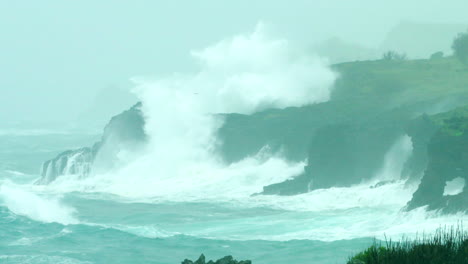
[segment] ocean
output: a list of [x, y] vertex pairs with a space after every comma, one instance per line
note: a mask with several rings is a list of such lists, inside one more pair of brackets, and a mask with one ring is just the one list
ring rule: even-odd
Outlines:
[[[422, 208], [406, 213], [401, 209], [410, 198], [415, 186], [409, 186], [402, 181], [395, 181], [375, 188], [365, 183], [347, 188], [332, 188], [289, 197], [253, 195], [248, 194], [263, 186], [251, 186], [253, 182], [262, 185], [264, 181], [248, 181], [242, 177], [221, 182], [211, 177], [202, 177], [195, 179], [206, 181], [201, 184], [195, 182], [183, 183], [186, 178], [165, 178], [152, 182], [153, 186], [142, 186], [137, 171], [133, 174], [127, 170], [120, 173], [127, 173], [126, 189], [122, 182], [117, 189], [101, 187], [107, 183], [111, 185], [116, 183], [111, 181], [98, 181], [91, 176], [86, 179], [73, 179], [64, 177], [55, 184], [40, 186], [33, 183], [39, 178], [39, 169], [42, 162], [53, 157], [64, 150], [90, 145], [98, 139], [99, 135], [87, 134], [59, 133], [52, 131], [5, 131], [0, 134], [0, 263], [12, 263], [56, 264], [63, 263], [156, 263], [165, 264], [180, 263], [184, 258], [195, 259], [202, 253], [209, 259], [217, 259], [230, 254], [237, 259], [250, 259], [256, 264], [312, 263], [331, 264], [344, 264], [350, 256], [369, 246], [376, 240], [395, 239], [427, 235], [444, 226], [456, 225], [468, 219], [464, 214], [441, 216], [433, 212], [427, 212]], [[137, 195], [140, 188], [145, 195]], [[235, 170], [240, 175], [245, 171]], [[153, 195], [147, 195], [153, 189]], [[255, 174], [250, 177], [261, 177]]]

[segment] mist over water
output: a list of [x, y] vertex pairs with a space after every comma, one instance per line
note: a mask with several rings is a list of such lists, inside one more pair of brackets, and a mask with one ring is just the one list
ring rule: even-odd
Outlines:
[[384, 157], [384, 163], [382, 169], [376, 173], [375, 180], [380, 181], [385, 181], [400, 180], [400, 176], [402, 173], [405, 163], [412, 154], [413, 148], [411, 139], [408, 135], [404, 135], [397, 139], [397, 141], [393, 144]]
[[[274, 152], [267, 144], [259, 152], [231, 164], [223, 160], [220, 150], [224, 144], [217, 135], [224, 122], [223, 114], [253, 114], [263, 110], [305, 106], [329, 101], [338, 74], [334, 72], [326, 59], [301, 50], [288, 40], [273, 36], [265, 24], [259, 22], [253, 31], [228, 38], [191, 52], [190, 57], [199, 68], [193, 72], [174, 73], [163, 77], [135, 77], [133, 91], [142, 103], [141, 110], [145, 120], [145, 131], [148, 137], [147, 145], [137, 153], [118, 153], [121, 164], [107, 171], [96, 169], [89, 175], [62, 175], [47, 185], [35, 185], [35, 176], [0, 166], [0, 238], [0, 261], [5, 260], [10, 263], [98, 263], [110, 259], [132, 264], [136, 256], [120, 252], [119, 247], [137, 248], [134, 253], [143, 264], [145, 255], [158, 256], [154, 248], [165, 250], [172, 257], [156, 261], [167, 263], [186, 258], [188, 254], [212, 253], [216, 257], [238, 252], [261, 263], [284, 263], [287, 259], [278, 257], [285, 253], [302, 261], [325, 252], [332, 252], [309, 263], [325, 263], [334, 259], [337, 264], [355, 251], [369, 245], [370, 238], [399, 240], [402, 236], [415, 237], [423, 233], [432, 233], [443, 225], [456, 225], [468, 218], [462, 213], [447, 215], [421, 207], [409, 212], [403, 210], [418, 187], [419, 182], [408, 183], [400, 177], [406, 163], [413, 155], [414, 145], [410, 136], [402, 133], [389, 147], [382, 159], [382, 164], [369, 179], [348, 187], [336, 187], [315, 190], [293, 196], [259, 195], [265, 186], [282, 182], [302, 174], [308, 161], [290, 161], [280, 152]], [[459, 179], [447, 183], [445, 195], [461, 193]], [[75, 252], [99, 252], [86, 255], [95, 262], [90, 262]], [[21, 132], [21, 136], [38, 136], [49, 132], [40, 131], [29, 134]], [[13, 132], [9, 131], [0, 135], [7, 137]], [[9, 250], [3, 256], [2, 249]]]

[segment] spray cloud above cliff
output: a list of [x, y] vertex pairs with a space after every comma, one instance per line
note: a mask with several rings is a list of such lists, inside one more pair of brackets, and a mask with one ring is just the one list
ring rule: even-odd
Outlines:
[[164, 98], [167, 103], [182, 100], [182, 96], [189, 97], [184, 99], [193, 102], [199, 102], [203, 112], [208, 113], [236, 113], [249, 114], [267, 108], [282, 108], [290, 106], [300, 106], [312, 103], [328, 101], [336, 74], [329, 69], [326, 61], [311, 54], [293, 52], [293, 45], [285, 39], [276, 39], [269, 36], [267, 26], [260, 22], [251, 34], [243, 34], [225, 39], [206, 48], [190, 52], [192, 57], [198, 64], [200, 69], [197, 73], [184, 75], [175, 74], [166, 78], [150, 81], [143, 81], [136, 90], [142, 101], [148, 103], [144, 105], [154, 105], [154, 101], [161, 91], [174, 93], [174, 97]]
[[150, 186], [149, 193], [163, 195], [169, 191], [168, 185], [187, 192], [196, 191], [203, 186], [204, 191], [208, 188], [216, 192], [220, 187], [219, 183], [225, 183], [235, 179], [238, 183], [235, 191], [247, 195], [260, 191], [263, 186], [286, 179], [301, 172], [303, 163], [291, 164], [281, 158], [263, 153], [231, 165], [225, 165], [216, 154], [217, 145], [222, 144], [217, 138], [217, 132], [223, 121], [219, 113], [231, 113], [250, 114], [268, 108], [282, 108], [323, 102], [329, 100], [332, 87], [337, 76], [328, 66], [327, 62], [311, 54], [297, 52], [288, 40], [271, 38], [264, 23], [259, 23], [253, 32], [239, 35], [223, 40], [209, 47], [190, 53], [200, 67], [199, 71], [189, 74], [174, 74], [168, 77], [154, 80], [134, 78], [138, 84], [135, 91], [143, 103], [143, 111], [146, 121], [145, 129], [150, 138], [150, 142], [147, 153], [121, 170], [121, 177], [113, 176], [112, 180], [119, 179], [124, 181], [113, 186], [128, 193], [128, 175], [132, 175], [132, 182], [137, 181], [143, 183], [137, 188], [140, 195], [145, 186]]

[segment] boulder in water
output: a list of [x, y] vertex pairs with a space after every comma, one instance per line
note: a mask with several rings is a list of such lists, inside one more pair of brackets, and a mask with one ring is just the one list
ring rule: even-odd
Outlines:
[[180, 263], [185, 264], [249, 264], [253, 263], [249, 260], [239, 261], [235, 260], [232, 256], [227, 256], [220, 259], [216, 261], [213, 261], [211, 260], [206, 263], [205, 261], [206, 259], [204, 255], [205, 254], [202, 254], [197, 261], [194, 262], [190, 260], [186, 259]]

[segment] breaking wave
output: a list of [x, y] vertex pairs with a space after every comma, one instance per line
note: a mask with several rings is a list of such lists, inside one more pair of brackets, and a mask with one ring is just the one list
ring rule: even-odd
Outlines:
[[0, 187], [0, 202], [12, 212], [18, 215], [26, 216], [34, 220], [49, 223], [74, 224], [78, 223], [78, 220], [74, 217], [75, 209], [61, 203], [58, 199], [43, 197], [33, 192], [24, 190], [13, 184], [3, 183]]

